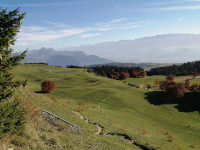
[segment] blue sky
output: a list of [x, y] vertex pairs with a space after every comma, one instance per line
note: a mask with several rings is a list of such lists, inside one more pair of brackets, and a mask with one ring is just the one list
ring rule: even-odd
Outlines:
[[43, 47], [50, 47], [58, 49], [89, 44], [111, 41], [128, 40], [135, 39], [148, 36], [152, 36], [160, 34], [179, 33], [189, 33], [200, 34], [200, 0], [1, 0], [0, 5], [3, 9], [6, 8], [10, 10], [20, 7], [22, 12], [28, 12], [23, 22], [21, 30], [17, 37], [17, 41], [14, 49], [18, 51], [26, 49], [35, 49]]

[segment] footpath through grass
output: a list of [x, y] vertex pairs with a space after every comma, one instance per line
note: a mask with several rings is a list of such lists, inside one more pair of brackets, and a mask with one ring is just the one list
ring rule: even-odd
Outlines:
[[[172, 149], [200, 149], [200, 119], [199, 121], [200, 115], [198, 111], [186, 112], [180, 112], [174, 107], [178, 104], [168, 104], [156, 105], [151, 103], [146, 97], [146, 93], [151, 91], [143, 89], [139, 89], [125, 85], [123, 81], [113, 80], [108, 78], [97, 76], [92, 73], [88, 73], [82, 69], [77, 69], [61, 68], [44, 65], [38, 65], [31, 64], [27, 65], [21, 65], [14, 70], [15, 74], [17, 74], [16, 78], [25, 80], [28, 79], [28, 83], [27, 87], [21, 90], [25, 96], [31, 93], [34, 95], [32, 101], [41, 108], [49, 111], [88, 130], [89, 136], [96, 137], [93, 139], [107, 141], [107, 147], [110, 143], [114, 149], [118, 148], [127, 149], [135, 149], [138, 148], [119, 137], [113, 137], [101, 135], [92, 135], [98, 129], [94, 126], [86, 123], [71, 111], [78, 111], [92, 122], [97, 123], [104, 127], [104, 133], [114, 133], [126, 135], [130, 137], [135, 141], [140, 144], [150, 148], [167, 150]], [[55, 92], [47, 94], [40, 93], [40, 85], [45, 80], [50, 80], [54, 82], [56, 86]], [[140, 83], [145, 85], [148, 83], [153, 84], [156, 78], [160, 80], [166, 78], [161, 76], [154, 76], [143, 79], [128, 79], [127, 82], [136, 83]]]

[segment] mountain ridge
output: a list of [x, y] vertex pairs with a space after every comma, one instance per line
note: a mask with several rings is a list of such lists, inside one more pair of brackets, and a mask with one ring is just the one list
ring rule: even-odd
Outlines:
[[[183, 63], [189, 61], [194, 61], [199, 59], [200, 58], [200, 54], [195, 52], [200, 50], [200, 34], [164, 34], [162, 35], [150, 36], [132, 40], [124, 40], [113, 42], [115, 41], [107, 42], [103, 42], [91, 45], [84, 45], [76, 47], [72, 47], [63, 49], [64, 50], [69, 50], [73, 51], [80, 50], [85, 52], [86, 54], [91, 55], [96, 55], [107, 59], [111, 59], [116, 62], [131, 63], [145, 63], [149, 62], [156, 63]], [[178, 58], [173, 56], [177, 56], [181, 53], [176, 51], [176, 50], [181, 48], [186, 49], [191, 52], [190, 53], [190, 58], [188, 59], [183, 56], [181, 56], [177, 59]]]
[[[82, 51], [57, 51], [52, 48], [46, 48], [42, 47], [41, 49], [37, 50], [35, 49], [31, 51], [28, 51], [27, 55], [24, 61], [21, 62], [24, 63], [48, 63], [49, 65], [66, 67], [68, 65], [83, 66], [97, 64], [111, 63], [112, 61], [93, 55], [88, 55]], [[20, 52], [19, 52], [15, 53], [13, 54], [16, 55], [20, 54]]]

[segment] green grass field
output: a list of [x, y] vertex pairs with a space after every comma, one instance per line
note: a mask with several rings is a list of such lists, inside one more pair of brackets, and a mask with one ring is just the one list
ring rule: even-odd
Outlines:
[[[68, 144], [76, 149], [89, 149], [139, 149], [138, 147], [117, 136], [95, 135], [97, 128], [95, 125], [88, 124], [82, 120], [75, 114], [71, 111], [79, 111], [84, 117], [89, 119], [92, 123], [97, 123], [104, 127], [104, 133], [112, 133], [125, 134], [132, 138], [137, 143], [146, 147], [165, 150], [171, 150], [200, 149], [200, 115], [198, 111], [184, 112], [180, 112], [174, 107], [178, 104], [164, 104], [156, 105], [151, 103], [146, 97], [146, 93], [151, 91], [144, 89], [139, 89], [125, 85], [123, 81], [115, 80], [95, 75], [95, 74], [84, 71], [84, 69], [75, 69], [52, 67], [54, 66], [28, 64], [30, 65], [20, 65], [13, 71], [16, 75], [16, 79], [28, 80], [28, 84], [26, 88], [20, 88], [18, 94], [29, 99], [42, 110], [47, 110], [87, 130], [88, 138], [83, 138], [85, 143], [81, 145], [80, 142], [82, 138], [81, 136], [71, 134], [71, 136], [80, 143]], [[148, 83], [153, 85], [156, 79], [165, 80], [165, 76], [154, 76], [138, 79], [130, 78], [126, 80], [129, 83], [140, 83], [144, 85], [148, 84]], [[54, 82], [56, 86], [56, 90], [52, 93], [46, 94], [40, 92], [40, 86], [43, 80], [50, 80]], [[178, 77], [176, 80], [181, 82], [186, 77]], [[199, 78], [190, 81], [192, 83], [199, 82]], [[94, 142], [98, 146], [87, 146]], [[58, 101], [53, 101], [52, 99], [56, 99]], [[64, 138], [69, 139], [69, 137]]]

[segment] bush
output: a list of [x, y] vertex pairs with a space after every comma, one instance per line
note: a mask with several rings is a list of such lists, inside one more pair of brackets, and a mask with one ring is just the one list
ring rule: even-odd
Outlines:
[[185, 84], [183, 83], [177, 83], [173, 81], [168, 83], [167, 82], [166, 89], [165, 87], [166, 93], [167, 93], [169, 97], [177, 99], [177, 98], [181, 98], [184, 97], [185, 89], [186, 91]]
[[174, 80], [174, 76], [172, 75], [170, 75], [166, 77], [166, 81], [171, 82], [175, 81]]
[[159, 86], [160, 90], [165, 90], [167, 83], [167, 81], [159, 81]]
[[137, 88], [141, 89], [142, 88], [141, 84], [137, 84], [136, 87]]
[[118, 72], [113, 72], [113, 74], [111, 74], [111, 78], [114, 79], [118, 80], [120, 75]]
[[120, 79], [123, 80], [130, 77], [129, 73], [121, 72], [120, 75]]
[[186, 81], [185, 79], [185, 88], [188, 90], [190, 87], [190, 82], [188, 78]]
[[54, 91], [56, 87], [54, 83], [52, 81], [46, 80], [41, 84], [41, 91], [45, 93], [50, 93]]
[[152, 85], [148, 84], [146, 85], [147, 89], [152, 89]]
[[190, 86], [189, 90], [194, 92], [198, 92], [200, 87], [199, 84], [192, 84], [194, 85]]
[[159, 79], [156, 79], [155, 82], [155, 86], [158, 87], [160, 86], [160, 82]]
[[169, 142], [173, 142], [175, 138], [174, 138], [172, 134], [168, 134], [168, 140]]
[[132, 74], [133, 77], [136, 78], [143, 78], [147, 76], [146, 71], [144, 70], [142, 70], [138, 72], [133, 71]]
[[192, 73], [193, 77], [196, 78], [194, 77], [199, 76], [199, 73], [196, 71]]

